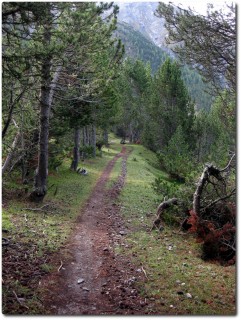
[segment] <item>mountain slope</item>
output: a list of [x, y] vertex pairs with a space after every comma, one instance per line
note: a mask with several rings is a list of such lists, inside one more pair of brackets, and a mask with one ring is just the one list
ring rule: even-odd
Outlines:
[[158, 18], [154, 14], [158, 6], [158, 2], [142, 2], [138, 3], [138, 2], [131, 3], [121, 2], [116, 3], [119, 7], [118, 21], [125, 22], [131, 26], [137, 31], [141, 32], [146, 38], [150, 40], [155, 44], [165, 50], [166, 49], [165, 40], [165, 36], [168, 34], [164, 26], [164, 19]]
[[153, 72], [155, 72], [158, 68], [166, 59], [169, 55], [165, 51], [158, 47], [150, 40], [146, 38], [143, 34], [136, 30], [131, 26], [126, 23], [122, 22], [118, 22], [118, 28], [116, 34], [117, 37], [121, 38], [121, 39], [125, 46], [126, 55], [134, 59], [139, 59], [145, 62], [150, 62]]
[[[131, 26], [124, 22], [118, 22], [118, 27], [115, 36], [121, 39], [125, 46], [126, 56], [135, 59], [140, 59], [146, 63], [150, 63], [153, 73], [155, 73], [160, 66], [170, 55], [161, 48], [157, 46], [140, 32], [136, 30]], [[209, 110], [212, 102], [212, 97], [204, 91], [208, 90], [207, 89], [207, 85], [202, 80], [201, 76], [195, 71], [190, 69], [186, 66], [182, 66], [182, 77], [185, 83], [192, 98], [195, 102], [198, 109], [204, 109]]]

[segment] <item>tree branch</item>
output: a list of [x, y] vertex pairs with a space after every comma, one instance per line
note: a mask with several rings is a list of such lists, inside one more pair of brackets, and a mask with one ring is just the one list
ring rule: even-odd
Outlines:
[[223, 197], [221, 197], [215, 200], [209, 204], [204, 208], [200, 209], [203, 211], [204, 211], [208, 208], [211, 207], [220, 201], [226, 200], [227, 199], [236, 193], [236, 188], [234, 189], [230, 192], [231, 193]]
[[27, 89], [27, 88], [26, 86], [23, 90], [18, 96], [12, 103], [9, 108], [8, 118], [2, 131], [2, 140], [5, 137], [6, 133], [12, 119], [12, 116], [14, 107], [19, 101], [20, 100]]

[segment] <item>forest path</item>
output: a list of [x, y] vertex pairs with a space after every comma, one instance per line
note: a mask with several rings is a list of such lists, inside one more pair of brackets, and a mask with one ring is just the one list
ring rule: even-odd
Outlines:
[[[130, 152], [124, 146], [120, 153], [115, 156], [107, 165], [97, 183], [82, 212], [76, 223], [76, 227], [64, 250], [61, 251], [57, 257], [58, 261], [63, 261], [63, 266], [58, 272], [50, 274], [42, 283], [45, 293], [44, 303], [47, 314], [55, 315], [79, 315], [83, 314], [96, 315], [106, 314], [110, 315], [121, 314], [143, 314], [146, 301], [139, 296], [138, 290], [134, 287], [135, 281], [139, 278], [143, 278], [143, 274], [136, 267], [132, 265], [128, 257], [122, 254], [115, 254], [114, 250], [114, 246], [118, 245], [125, 246], [124, 239], [124, 235], [128, 233], [127, 229], [124, 225], [119, 213], [119, 206], [115, 203], [120, 191], [124, 185], [126, 174], [126, 162]], [[112, 188], [108, 190], [105, 187], [109, 179], [112, 170], [118, 158], [122, 158], [122, 163], [121, 172], [117, 180]]]

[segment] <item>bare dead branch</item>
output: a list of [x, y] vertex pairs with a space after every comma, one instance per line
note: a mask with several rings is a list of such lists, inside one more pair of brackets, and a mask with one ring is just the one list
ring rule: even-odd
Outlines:
[[17, 295], [15, 291], [13, 289], [12, 291], [18, 303], [22, 306], [28, 309], [29, 309], [29, 307], [22, 303], [22, 302], [18, 296]]
[[2, 131], [2, 140], [5, 137], [7, 130], [12, 119], [13, 110], [15, 106], [20, 100], [23, 96], [26, 91], [27, 87], [25, 87], [20, 94], [16, 98], [9, 107], [9, 111], [7, 120], [4, 127]]
[[225, 200], [229, 198], [236, 193], [236, 188], [234, 188], [229, 194], [223, 197], [221, 197], [215, 200], [209, 204], [204, 208], [203, 208], [200, 210], [204, 211], [208, 208], [213, 206], [220, 201], [221, 201]]
[[145, 268], [144, 270], [143, 265], [141, 268], [146, 278], [149, 280], [146, 273]]
[[220, 170], [220, 172], [224, 172], [224, 171], [228, 170], [231, 165], [233, 158], [234, 160], [235, 154], [236, 153], [234, 153], [229, 161], [227, 165], [224, 169]]
[[47, 204], [39, 208], [23, 208], [20, 210], [24, 211], [22, 210], [34, 211], [38, 211], [43, 212], [54, 213], [48, 210], [47, 209], [49, 205], [50, 207], [50, 204]]
[[178, 205], [178, 200], [177, 198], [173, 198], [162, 202], [158, 207], [157, 212], [157, 218], [153, 223], [153, 227], [152, 225], [151, 231], [155, 229], [156, 227], [158, 230], [162, 229], [161, 223], [162, 219], [162, 216], [161, 218], [163, 211], [164, 211], [173, 205]]
[[222, 245], [223, 244], [230, 248], [235, 252], [236, 252], [236, 248], [232, 245], [226, 241], [222, 241]]
[[60, 272], [60, 271], [63, 266], [63, 262], [61, 260], [61, 264], [59, 268], [58, 267], [58, 272]]
[[[225, 168], [220, 170], [211, 164], [207, 164], [204, 169], [202, 174], [197, 184], [197, 187], [193, 197], [193, 211], [198, 215], [200, 215], [200, 206], [201, 198], [204, 188], [207, 184], [207, 183], [211, 183], [214, 185], [211, 181], [210, 178], [211, 176], [215, 177], [218, 181], [222, 181], [225, 186], [225, 181], [221, 174], [221, 173], [226, 171], [230, 168], [233, 158], [234, 160], [235, 154], [233, 154], [226, 167]], [[212, 206], [218, 202], [222, 200], [224, 200], [232, 195], [235, 191], [235, 188], [231, 193], [230, 195], [218, 198], [206, 207], [205, 208]]]

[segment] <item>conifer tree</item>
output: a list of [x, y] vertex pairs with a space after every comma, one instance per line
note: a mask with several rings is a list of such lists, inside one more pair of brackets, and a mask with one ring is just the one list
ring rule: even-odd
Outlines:
[[166, 146], [179, 126], [182, 127], [184, 134], [187, 139], [190, 135], [192, 128], [194, 112], [194, 105], [189, 96], [186, 88], [181, 77], [181, 72], [177, 62], [173, 62], [168, 58], [160, 68], [154, 77], [153, 84], [152, 106], [151, 115], [153, 120], [156, 124], [156, 133], [157, 145], [160, 149]]
[[[4, 52], [3, 56], [4, 72], [4, 83], [6, 88], [17, 80], [19, 84], [17, 89], [13, 87], [10, 95], [4, 91], [4, 98], [6, 119], [3, 130], [3, 137], [7, 133], [9, 125], [12, 121], [13, 109], [17, 107], [27, 90], [31, 88], [31, 96], [26, 96], [26, 100], [36, 109], [35, 118], [35, 131], [38, 127], [39, 133], [38, 163], [35, 174], [34, 188], [30, 198], [35, 201], [42, 201], [47, 191], [48, 159], [48, 145], [50, 124], [49, 122], [54, 112], [52, 108], [58, 99], [63, 99], [63, 90], [66, 94], [66, 88], [70, 89], [65, 96], [66, 100], [71, 100], [75, 107], [96, 99], [103, 84], [114, 75], [115, 70], [109, 66], [116, 64], [121, 60], [123, 50], [122, 43], [110, 38], [116, 26], [116, 13], [118, 8], [112, 4], [103, 3], [97, 4], [90, 2], [69, 3], [53, 2], [45, 2], [43, 3], [4, 3], [3, 8], [3, 38]], [[106, 53], [112, 46], [116, 47], [111, 61], [105, 57]], [[108, 11], [103, 21], [102, 13]], [[39, 119], [36, 118], [39, 113]]]
[[172, 44], [172, 49], [179, 57], [184, 62], [198, 70], [204, 77], [210, 81], [220, 90], [226, 82], [231, 91], [235, 92], [236, 86], [236, 9], [234, 4], [226, 4], [226, 10], [213, 10], [211, 3], [208, 7], [206, 17], [194, 12], [189, 8], [189, 10], [185, 10], [170, 3], [168, 5], [160, 2], [157, 10], [156, 15], [165, 19], [165, 26], [168, 31], [167, 43]]

